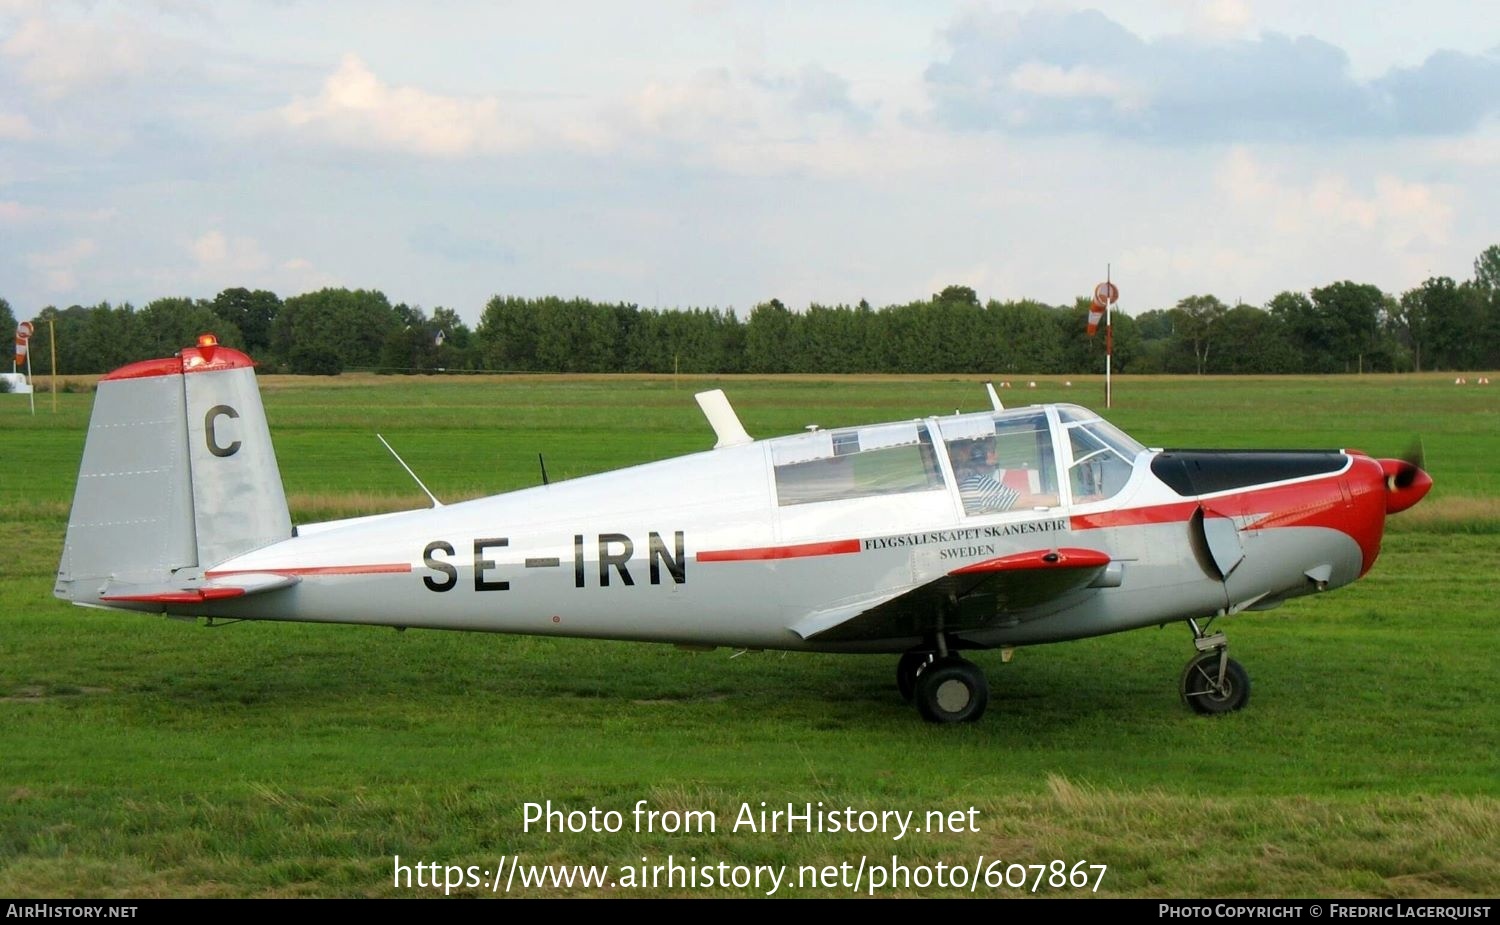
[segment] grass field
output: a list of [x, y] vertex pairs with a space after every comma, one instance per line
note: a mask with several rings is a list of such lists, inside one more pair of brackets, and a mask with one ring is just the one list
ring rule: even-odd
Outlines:
[[[548, 864], [646, 864], [819, 866], [858, 862], [974, 866], [1105, 864], [1099, 896], [1500, 896], [1500, 666], [1493, 652], [1500, 615], [1500, 391], [1435, 376], [1232, 379], [1118, 378], [1113, 421], [1151, 446], [1351, 447], [1396, 456], [1420, 433], [1436, 488], [1420, 508], [1391, 520], [1381, 560], [1365, 580], [1332, 594], [1226, 620], [1234, 653], [1254, 678], [1255, 696], [1245, 712], [1205, 721], [1177, 701], [1177, 676], [1191, 652], [1189, 633], [1175, 627], [1024, 650], [1003, 666], [998, 653], [977, 654], [993, 685], [989, 713], [974, 726], [931, 728], [895, 695], [893, 658], [687, 652], [659, 646], [366, 628], [245, 623], [224, 627], [68, 607], [50, 595], [92, 397], [39, 395], [35, 418], [19, 396], [0, 396], [0, 596], [0, 896], [441, 896], [442, 891], [393, 886], [393, 860], [493, 869], [506, 858]], [[691, 393], [722, 385], [755, 436], [984, 408], [983, 388], [960, 378], [673, 379], [624, 377], [411, 379], [348, 376], [333, 380], [268, 377], [262, 388], [295, 521], [422, 505], [424, 499], [373, 436], [380, 431], [445, 501], [537, 484], [539, 451], [555, 480], [707, 448], [713, 441]], [[742, 804], [908, 811], [976, 809], [977, 832], [765, 834], [731, 829]], [[620, 810], [620, 833], [524, 831], [523, 804], [548, 801], [569, 810]], [[755, 895], [765, 889], [668, 886], [513, 888], [512, 895]], [[642, 799], [654, 810], [714, 812], [716, 832], [637, 833], [630, 810]], [[1067, 400], [1102, 407], [1097, 378], [1002, 393], [1009, 402]], [[782, 886], [776, 895], [845, 896], [853, 889]], [[911, 885], [878, 895], [968, 894], [966, 889]], [[979, 883], [975, 895], [1030, 895], [1023, 889]], [[1040, 896], [1077, 895], [1042, 883]]]

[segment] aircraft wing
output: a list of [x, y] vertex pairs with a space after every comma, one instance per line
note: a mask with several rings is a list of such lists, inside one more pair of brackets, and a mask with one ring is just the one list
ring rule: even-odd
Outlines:
[[1081, 548], [1058, 548], [1014, 554], [967, 565], [914, 588], [809, 614], [789, 628], [807, 641], [853, 641], [920, 636], [936, 631], [959, 632], [990, 628], [1093, 582], [1111, 561], [1107, 553]]

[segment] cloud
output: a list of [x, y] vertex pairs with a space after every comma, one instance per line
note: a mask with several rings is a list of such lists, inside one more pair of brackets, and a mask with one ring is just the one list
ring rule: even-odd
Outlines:
[[861, 128], [870, 125], [873, 120], [872, 108], [855, 102], [851, 95], [849, 80], [816, 64], [807, 64], [793, 76], [760, 80], [761, 85], [773, 92], [781, 95], [792, 112], [813, 117], [830, 117], [853, 127]]
[[1027, 62], [1011, 73], [1008, 79], [1011, 89], [1040, 97], [1050, 97], [1060, 99], [1081, 99], [1094, 98], [1110, 101], [1118, 108], [1136, 108], [1139, 104], [1135, 101], [1136, 93], [1130, 90], [1119, 77], [1087, 64], [1065, 68], [1036, 62]]
[[1222, 27], [1144, 40], [1098, 11], [1037, 10], [1021, 15], [978, 10], [961, 15], [944, 34], [950, 54], [926, 68], [925, 79], [935, 120], [951, 129], [1041, 134], [1085, 132], [1160, 142], [1231, 141], [1302, 141], [1314, 139], [1466, 133], [1500, 110], [1500, 50], [1477, 56], [1441, 50], [1417, 68], [1393, 70], [1375, 81], [1355, 80], [1345, 51], [1318, 38], [1267, 33], [1251, 38], [1226, 37], [1248, 23], [1242, 4], [1224, 3], [1203, 12]]
[[269, 281], [272, 288], [286, 296], [327, 288], [333, 288], [347, 285], [345, 281], [334, 275], [319, 269], [311, 260], [300, 257], [294, 257], [281, 262], [278, 267], [278, 271]]
[[693, 165], [707, 165], [733, 173], [755, 175], [807, 169], [849, 172], [875, 161], [900, 156], [871, 136], [892, 128], [880, 125], [875, 108], [855, 101], [847, 79], [816, 64], [795, 71], [775, 72], [758, 69], [741, 72], [725, 68], [707, 68], [680, 80], [649, 82], [616, 112], [614, 134], [623, 148], [659, 160], [680, 160]]
[[1217, 184], [1232, 214], [1261, 222], [1272, 233], [1302, 241], [1314, 249], [1319, 241], [1358, 236], [1393, 253], [1419, 248], [1441, 248], [1449, 243], [1454, 211], [1434, 186], [1406, 181], [1388, 174], [1375, 176], [1371, 192], [1359, 193], [1348, 178], [1338, 173], [1325, 173], [1302, 185], [1283, 179], [1241, 148], [1231, 152], [1218, 174]]
[[25, 255], [25, 262], [41, 275], [43, 288], [51, 293], [65, 293], [76, 289], [78, 285], [76, 273], [77, 265], [95, 254], [99, 248], [92, 239], [80, 238], [72, 241], [57, 250], [44, 253], [30, 253]]
[[31, 120], [24, 114], [0, 111], [0, 140], [7, 141], [27, 141], [38, 137], [38, 132]]
[[345, 284], [342, 280], [318, 268], [311, 260], [301, 257], [272, 256], [257, 238], [213, 228], [195, 237], [177, 239], [174, 249], [161, 253], [165, 258], [135, 265], [130, 273], [135, 280], [148, 282], [158, 293], [163, 287], [180, 292], [186, 286], [196, 286], [200, 291], [213, 292], [232, 286], [267, 289], [285, 295]]
[[1466, 132], [1500, 111], [1500, 47], [1484, 55], [1475, 56], [1449, 51], [1434, 52], [1420, 67], [1393, 70], [1372, 85], [1388, 118], [1416, 134], [1443, 135]]
[[1251, 23], [1251, 14], [1246, 0], [1179, 0], [1188, 19], [1188, 30], [1194, 34], [1215, 38], [1230, 37], [1244, 33]]
[[24, 81], [46, 98], [54, 100], [82, 92], [104, 88], [139, 77], [161, 63], [165, 50], [159, 40], [117, 21], [107, 25], [66, 22], [38, 16], [24, 20], [0, 46], [0, 55], [14, 63]]
[[1164, 306], [1135, 300], [1137, 292], [1172, 293], [1174, 299], [1193, 291], [1213, 292], [1230, 301], [1243, 297], [1260, 304], [1280, 290], [1307, 290], [1344, 277], [1370, 283], [1395, 293], [1443, 267], [1456, 244], [1456, 194], [1449, 188], [1408, 179], [1384, 170], [1309, 170], [1292, 157], [1274, 163], [1269, 155], [1240, 146], [1224, 154], [1190, 204], [1179, 205], [1170, 216], [1146, 217], [1132, 235], [1133, 244], [1116, 258], [1121, 277], [1131, 279], [1132, 310]]
[[27, 221], [39, 215], [42, 210], [11, 200], [0, 200], [0, 222], [15, 224]]
[[434, 157], [461, 157], [470, 155], [511, 153], [532, 145], [537, 133], [503, 108], [498, 98], [442, 96], [412, 87], [392, 86], [382, 81], [357, 55], [345, 54], [338, 68], [325, 80], [320, 93], [312, 98], [298, 98], [278, 112], [287, 127], [317, 134], [325, 140], [352, 147], [396, 151]]
[[514, 251], [489, 237], [460, 231], [443, 224], [427, 224], [414, 229], [408, 236], [407, 243], [417, 254], [440, 257], [457, 262], [492, 265], [497, 264], [513, 264], [517, 258]]
[[187, 247], [202, 272], [210, 274], [221, 274], [227, 272], [254, 272], [268, 267], [269, 261], [258, 242], [253, 238], [242, 236], [231, 238], [217, 230], [211, 230], [190, 242]]
[[0, 200], [0, 222], [11, 224], [23, 224], [53, 223], [64, 225], [99, 225], [110, 221], [117, 216], [117, 209], [106, 207], [89, 210], [77, 210], [42, 207], [13, 200]]
[[[315, 95], [298, 97], [271, 113], [269, 128], [331, 145], [441, 159], [512, 156], [533, 153], [624, 156], [647, 162], [677, 162], [758, 174], [802, 163], [810, 150], [857, 139], [876, 123], [876, 109], [855, 99], [848, 79], [814, 63], [792, 70], [707, 68], [680, 78], [660, 79], [594, 96], [575, 98], [503, 98], [492, 95], [445, 95], [387, 82], [356, 54], [346, 54]], [[414, 243], [430, 249], [454, 251], [430, 233]], [[253, 128], [266, 131], [268, 122], [261, 117]]]

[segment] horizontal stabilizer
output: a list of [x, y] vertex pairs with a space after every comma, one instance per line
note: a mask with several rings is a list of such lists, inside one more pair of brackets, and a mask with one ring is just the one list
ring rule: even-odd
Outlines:
[[256, 573], [235, 575], [233, 581], [209, 581], [186, 586], [124, 584], [111, 582], [99, 599], [106, 602], [173, 604], [178, 605], [241, 597], [276, 590], [296, 584], [301, 578], [276, 574]]

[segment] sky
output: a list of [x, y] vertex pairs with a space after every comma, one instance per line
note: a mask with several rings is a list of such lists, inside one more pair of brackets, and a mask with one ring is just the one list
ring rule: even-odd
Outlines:
[[1200, 293], [1260, 305], [1276, 294], [1351, 279], [1397, 295], [1433, 276], [1471, 279], [1474, 258], [1500, 236], [1500, 13], [1468, 0], [1123, 0], [1109, 3], [708, 0], [537, 3], [250, 0], [0, 0], [0, 293], [24, 319], [49, 304], [144, 303], [163, 296], [208, 297], [229, 286], [267, 289], [286, 297], [328, 286], [381, 289], [394, 302], [452, 308], [473, 325], [492, 295], [580, 297], [652, 307], [750, 308], [774, 297], [789, 305], [911, 302], [958, 283], [986, 298], [1070, 303], [1110, 272], [1133, 315]]

